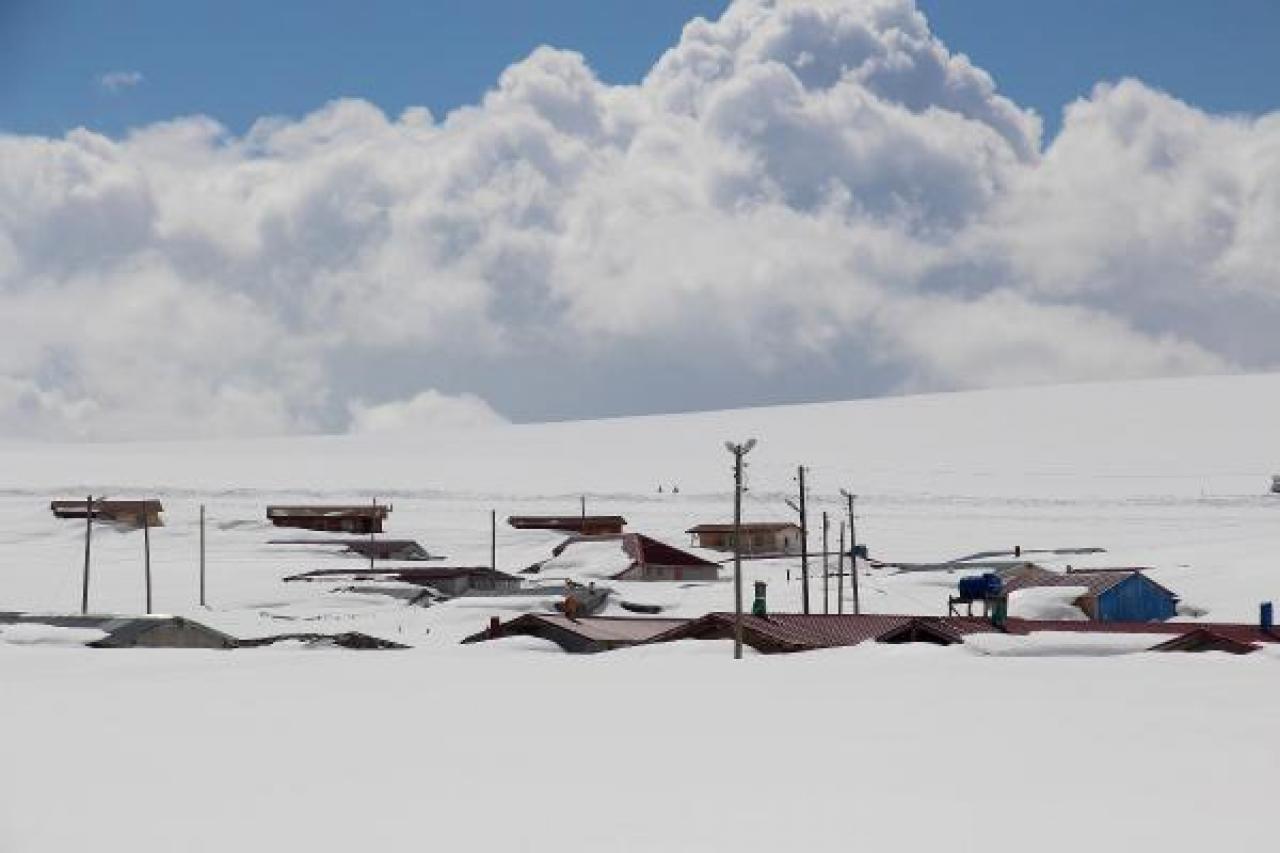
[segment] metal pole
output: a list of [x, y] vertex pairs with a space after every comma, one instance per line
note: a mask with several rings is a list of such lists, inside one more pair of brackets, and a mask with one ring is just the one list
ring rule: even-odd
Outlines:
[[798, 477], [800, 494], [799, 499], [799, 507], [801, 534], [802, 582], [803, 586], [802, 594], [803, 613], [810, 614], [810, 599], [807, 541], [806, 489], [805, 484], [805, 468], [802, 464], [798, 469]]
[[828, 552], [829, 524], [828, 512], [823, 510], [822, 517], [822, 540], [823, 562], [823, 610], [824, 614], [829, 614], [829, 556]]
[[206, 606], [206, 512], [205, 505], [200, 504], [199, 554], [199, 603], [202, 607]]
[[141, 505], [143, 522], [144, 538], [144, 565], [145, 587], [146, 614], [152, 614], [152, 588], [149, 529], [150, 531], [148, 505], [144, 500]]
[[93, 505], [93, 498], [90, 494], [86, 500], [86, 522], [84, 554], [82, 598], [82, 614], [88, 614], [89, 589], [90, 581], [91, 548]]
[[735, 607], [734, 632], [734, 659], [741, 659], [743, 640], [742, 613], [741, 540], [741, 514], [743, 449], [740, 444], [734, 447], [735, 465], [734, 471], [735, 481], [734, 506], [734, 585]]

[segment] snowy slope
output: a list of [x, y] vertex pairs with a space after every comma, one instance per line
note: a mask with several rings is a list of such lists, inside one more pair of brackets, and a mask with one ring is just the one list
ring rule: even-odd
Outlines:
[[[1268, 802], [1263, 779], [1280, 761], [1273, 714], [1280, 657], [1270, 652], [1245, 659], [1127, 654], [1074, 641], [1019, 648], [861, 649], [733, 664], [716, 642], [569, 659], [531, 642], [457, 646], [491, 617], [550, 607], [549, 597], [461, 599], [424, 609], [339, 584], [280, 582], [300, 570], [361, 565], [331, 549], [266, 544], [284, 533], [265, 524], [266, 503], [389, 499], [389, 536], [416, 539], [455, 566], [488, 562], [488, 513], [576, 512], [583, 493], [591, 512], [625, 514], [632, 529], [684, 546], [692, 523], [729, 519], [731, 474], [723, 440], [753, 437], [747, 519], [787, 518], [795, 464], [809, 464], [813, 520], [842, 518], [841, 486], [858, 491], [858, 534], [876, 557], [928, 562], [985, 550], [1098, 546], [1107, 553], [1047, 558], [1049, 565], [1145, 565], [1208, 619], [1253, 620], [1260, 600], [1279, 597], [1280, 499], [1265, 492], [1280, 465], [1280, 374], [995, 391], [590, 422], [512, 426], [399, 438], [321, 437], [228, 442], [73, 445], [0, 443], [0, 609], [72, 610], [79, 605], [82, 526], [51, 517], [48, 499], [96, 494], [161, 497], [168, 524], [152, 533], [157, 610], [188, 614], [243, 637], [290, 631], [366, 630], [416, 647], [400, 654], [286, 649], [232, 652], [102, 652], [22, 633], [0, 647], [6, 701], [0, 704], [0, 850], [278, 850], [419, 849], [437, 839], [447, 849], [677, 850], [874, 847], [907, 850], [942, 841], [962, 849], [1065, 849], [1076, 846], [1084, 814], [1118, 847], [1225, 848], [1258, 840]], [[93, 609], [128, 613], [142, 607], [141, 535], [100, 528], [94, 537]], [[863, 568], [862, 595], [866, 611], [942, 613], [956, 577]], [[610, 583], [622, 598], [664, 605], [667, 614], [695, 615], [732, 604], [728, 570], [716, 584]], [[498, 528], [498, 567], [512, 572], [546, 558], [561, 536]], [[799, 608], [798, 560], [748, 563], [746, 580], [767, 579], [773, 609]], [[209, 516], [210, 610], [196, 604], [197, 511], [205, 503]], [[966, 729], [998, 733], [996, 753], [964, 751], [953, 737]], [[1213, 778], [1220, 789], [1210, 809], [1186, 778]], [[969, 818], [999, 803], [998, 834]], [[1099, 753], [1144, 774], [1098, 772]], [[961, 774], [935, 772], [945, 756], [967, 757]], [[821, 561], [814, 559], [813, 607], [822, 610]], [[552, 575], [576, 573], [572, 559]]]

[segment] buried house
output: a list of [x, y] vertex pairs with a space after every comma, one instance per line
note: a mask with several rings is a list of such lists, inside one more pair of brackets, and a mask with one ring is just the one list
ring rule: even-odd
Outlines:
[[[794, 522], [751, 522], [740, 524], [742, 555], [767, 556], [800, 554], [802, 529]], [[733, 524], [700, 524], [686, 530], [694, 546], [721, 551], [735, 551], [735, 529]]]
[[[643, 534], [627, 533], [613, 536], [577, 536], [569, 538], [554, 549], [552, 559], [540, 565], [548, 567], [569, 563], [580, 554], [585, 554], [588, 562], [594, 554], [601, 558], [600, 566], [606, 567], [605, 575], [609, 580], [630, 581], [714, 581], [718, 579], [719, 564], [666, 544]], [[616, 552], [608, 546], [615, 544]]]
[[91, 514], [94, 519], [127, 527], [157, 527], [163, 524], [161, 515], [164, 511], [161, 501], [154, 499], [130, 500], [95, 500], [90, 511], [88, 500], [53, 500], [50, 504], [51, 511], [59, 519], [84, 519]]
[[1163, 621], [1176, 615], [1179, 598], [1174, 592], [1149, 578], [1142, 569], [1134, 568], [1068, 570], [1064, 573], [1054, 572], [1030, 564], [1002, 573], [1003, 594], [1008, 595], [1021, 590], [1054, 587], [1078, 588], [1084, 590], [1073, 602], [1090, 620], [1108, 622], [1140, 622]]
[[274, 526], [319, 531], [352, 533], [365, 535], [382, 532], [384, 523], [391, 509], [389, 505], [371, 504], [362, 505], [286, 505], [267, 506], [266, 517]]
[[621, 534], [626, 524], [625, 518], [617, 515], [581, 515], [545, 516], [511, 516], [506, 520], [512, 528], [520, 530], [543, 530], [588, 536], [615, 535]]
[[[891, 644], [924, 643], [941, 646], [960, 644], [975, 636], [1001, 635], [1015, 637], [1067, 634], [1119, 637], [1130, 634], [1152, 643], [1146, 650], [1162, 652], [1192, 652], [1213, 651], [1246, 654], [1262, 646], [1280, 643], [1280, 634], [1264, 621], [1259, 624], [1032, 620], [1010, 618], [999, 624], [977, 617], [874, 614], [813, 615], [780, 613], [763, 616], [743, 614], [743, 643], [763, 654], [788, 653], [854, 646], [869, 643]], [[726, 640], [734, 636], [734, 614], [712, 613], [683, 623], [651, 637], [644, 642], [657, 643], [685, 640]]]
[[236, 648], [238, 644], [236, 638], [198, 622], [181, 617], [161, 615], [110, 615], [40, 614], [7, 612], [0, 614], [0, 625], [27, 625], [54, 628], [85, 629], [100, 632], [103, 636], [85, 644], [97, 648], [182, 648], [227, 649]]
[[572, 617], [560, 614], [528, 613], [503, 622], [494, 616], [487, 628], [462, 640], [463, 645], [516, 636], [538, 637], [553, 642], [567, 652], [575, 654], [588, 654], [641, 644], [667, 631], [680, 627], [689, 620], [683, 619], [662, 619], [619, 617]]

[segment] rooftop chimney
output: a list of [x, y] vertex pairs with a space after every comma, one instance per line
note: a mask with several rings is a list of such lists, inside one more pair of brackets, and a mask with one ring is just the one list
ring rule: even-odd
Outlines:
[[767, 616], [766, 592], [767, 586], [765, 581], [754, 581], [754, 600], [752, 604], [752, 615], [763, 617]]

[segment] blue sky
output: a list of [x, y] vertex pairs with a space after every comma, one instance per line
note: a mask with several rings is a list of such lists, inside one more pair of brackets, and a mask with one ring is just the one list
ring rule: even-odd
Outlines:
[[[81, 124], [116, 136], [129, 127], [196, 112], [210, 115], [239, 132], [260, 115], [303, 115], [338, 95], [366, 98], [394, 115], [408, 105], [425, 105], [437, 114], [475, 101], [505, 67], [543, 43], [581, 51], [604, 81], [637, 81], [695, 13], [716, 17], [725, 5], [721, 0], [646, 0], [642, 3], [560, 0], [552, 2], [426, 3], [409, 0], [357, 3], [318, 0], [119, 1], [95, 0], [0, 0], [0, 130], [57, 135]], [[1037, 109], [1054, 133], [1061, 108], [1099, 81], [1133, 75], [1186, 101], [1216, 112], [1263, 112], [1280, 106], [1280, 4], [1271, 0], [1227, 0], [1213, 3], [1170, 0], [1077, 0], [1054, 3], [1015, 0], [921, 0], [935, 32], [954, 50], [969, 54], [1017, 103]], [[97, 81], [108, 72], [139, 72], [143, 80], [108, 92]]]

